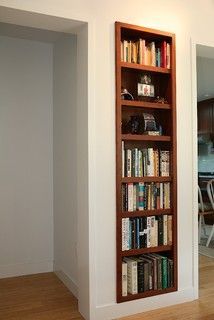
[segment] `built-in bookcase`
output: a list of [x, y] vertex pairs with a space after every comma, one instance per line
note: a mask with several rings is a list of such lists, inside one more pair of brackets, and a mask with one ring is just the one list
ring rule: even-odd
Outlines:
[[117, 303], [170, 292], [177, 290], [177, 208], [176, 153], [176, 95], [175, 72], [175, 35], [170, 33], [160, 31], [119, 22], [115, 22], [116, 55], [116, 195], [117, 209], [116, 216], [117, 226], [116, 230], [117, 272]]

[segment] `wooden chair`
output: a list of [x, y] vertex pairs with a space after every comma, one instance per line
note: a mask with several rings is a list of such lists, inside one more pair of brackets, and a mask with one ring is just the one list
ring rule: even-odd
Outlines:
[[[214, 179], [212, 179], [208, 181], [207, 186], [207, 192], [210, 202], [212, 208], [213, 220], [214, 218]], [[214, 223], [213, 223], [211, 231], [207, 241], [206, 246], [208, 247], [212, 238], [214, 234]]]
[[[207, 233], [206, 232], [206, 226], [204, 218], [205, 214], [206, 215], [214, 214], [214, 210], [211, 204], [212, 203], [204, 203], [202, 196], [201, 190], [199, 186], [198, 185], [198, 190], [199, 208], [198, 212], [199, 218], [199, 227], [198, 234], [199, 232], [198, 240], [199, 244], [201, 243], [202, 229], [205, 237], [208, 237]], [[211, 241], [212, 235], [211, 237], [209, 236], [208, 240], [207, 241], [206, 246], [208, 246], [210, 241], [209, 242], [208, 241], [210, 237], [210, 239]]]

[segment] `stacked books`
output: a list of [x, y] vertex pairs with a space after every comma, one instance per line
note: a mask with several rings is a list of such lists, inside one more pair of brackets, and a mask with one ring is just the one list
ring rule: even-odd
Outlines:
[[167, 150], [160, 150], [152, 148], [146, 148], [140, 149], [136, 148], [132, 149], [124, 149], [124, 142], [122, 142], [122, 177], [133, 177], [156, 176], [169, 176], [170, 168], [170, 152]]
[[122, 251], [126, 251], [126, 250], [146, 248], [161, 246], [166, 245], [172, 245], [172, 215], [161, 215], [159, 216], [140, 217], [126, 218], [122, 218]]
[[139, 182], [141, 183], [126, 183], [122, 184], [122, 211], [131, 211], [129, 212], [140, 210], [138, 211], [145, 210], [166, 209], [170, 209], [170, 182], [158, 183], [153, 182], [149, 183]]
[[170, 69], [171, 63], [170, 53], [171, 49], [171, 45], [165, 41], [159, 42], [158, 43], [153, 41], [148, 43], [145, 39], [140, 39], [136, 41], [126, 40], [121, 41], [121, 61], [123, 62], [136, 63], [150, 66], [167, 68]]
[[149, 253], [151, 254], [146, 254], [135, 257], [124, 257], [122, 264], [122, 296], [127, 296], [127, 294], [135, 294], [145, 292], [151, 290], [161, 290], [173, 287], [173, 260], [162, 255], [153, 253]]

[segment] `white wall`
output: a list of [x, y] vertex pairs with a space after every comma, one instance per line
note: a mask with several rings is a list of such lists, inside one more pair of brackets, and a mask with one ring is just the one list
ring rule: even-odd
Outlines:
[[4, 37], [0, 37], [0, 148], [0, 277], [3, 277], [50, 271], [53, 267], [53, 215], [52, 204], [53, 200], [52, 183], [52, 64], [52, 45], [43, 43]]
[[[89, 222], [89, 269], [90, 281], [86, 285], [91, 294], [90, 302], [91, 319], [112, 319], [127, 314], [135, 313], [197, 298], [197, 281], [193, 274], [195, 269], [194, 262], [197, 254], [193, 255], [194, 244], [198, 241], [193, 238], [193, 182], [194, 178], [192, 172], [193, 162], [197, 159], [192, 153], [195, 143], [192, 138], [196, 131], [194, 112], [197, 110], [192, 107], [192, 87], [191, 79], [192, 75], [191, 52], [191, 38], [198, 43], [214, 46], [213, 22], [213, 14], [214, 4], [212, 0], [172, 0], [153, 1], [139, 0], [132, 2], [116, 1], [110, 0], [106, 2], [95, 0], [88, 1], [82, 0], [77, 1], [55, 0], [35, 0], [0, 0], [0, 5], [40, 13], [87, 21], [89, 25], [89, 40], [88, 44], [89, 54], [88, 100], [89, 158]], [[178, 162], [178, 273], [179, 291], [177, 292], [120, 304], [115, 303], [116, 276], [115, 241], [115, 102], [114, 35], [114, 24], [116, 20], [159, 29], [176, 33], [177, 79], [177, 140]], [[16, 20], [16, 14], [8, 10], [8, 19]], [[82, 243], [78, 244], [82, 249], [88, 237], [82, 234]], [[25, 22], [30, 24], [30, 19], [26, 17]]]
[[75, 295], [77, 295], [77, 202], [77, 95], [77, 87], [76, 83], [77, 79], [77, 53], [77, 45], [75, 36], [68, 35], [60, 38], [54, 45], [54, 50], [53, 61], [54, 65], [53, 74], [54, 83], [53, 114], [53, 173], [54, 189], [54, 269], [60, 277], [70, 288]]

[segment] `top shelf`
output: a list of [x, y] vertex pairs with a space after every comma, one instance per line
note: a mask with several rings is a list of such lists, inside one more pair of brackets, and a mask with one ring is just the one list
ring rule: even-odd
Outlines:
[[146, 36], [146, 34], [148, 38], [154, 37], [159, 39], [163, 37], [165, 39], [170, 40], [170, 39], [175, 37], [175, 34], [155, 29], [148, 28], [135, 25], [121, 22], [116, 21], [118, 22], [114, 23], [116, 24], [117, 29], [122, 31], [123, 32], [131, 34], [136, 35], [136, 33], [140, 35], [141, 36]]
[[119, 62], [119, 66], [122, 68], [132, 69], [135, 70], [141, 70], [148, 71], [156, 73], [170, 74], [171, 73], [171, 69], [166, 68], [158, 67], [151, 66], [138, 64], [134, 63], [124, 62], [120, 61], [122, 62]]

